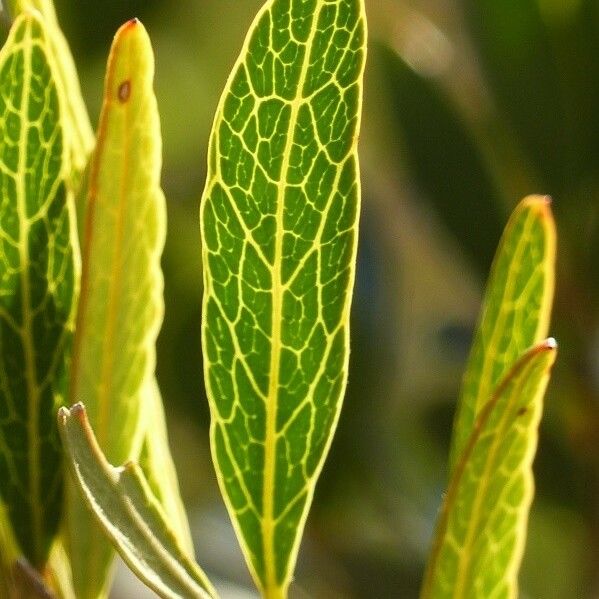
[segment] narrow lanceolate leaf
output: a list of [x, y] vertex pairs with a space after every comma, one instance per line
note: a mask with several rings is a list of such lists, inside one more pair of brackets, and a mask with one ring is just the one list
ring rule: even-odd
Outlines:
[[532, 463], [537, 443], [537, 431], [542, 411], [543, 396], [556, 355], [556, 344], [552, 338], [531, 349], [514, 365], [480, 413], [451, 479], [438, 521], [434, 544], [424, 580], [421, 599], [487, 599], [491, 597], [512, 598], [517, 597], [517, 576], [524, 548], [528, 514], [533, 494]]
[[69, 178], [72, 187], [76, 189], [82, 174], [88, 162], [89, 157], [94, 145], [94, 137], [88, 114], [83, 99], [75, 64], [69, 46], [59, 25], [54, 6], [52, 0], [9, 0], [9, 6], [14, 17], [26, 11], [37, 10], [45, 21], [48, 45], [56, 66], [56, 73], [57, 85], [64, 113], [64, 143], [69, 153], [72, 171]]
[[[116, 34], [108, 62], [104, 102], [99, 125], [97, 147], [91, 162], [85, 226], [82, 249], [83, 265], [81, 291], [73, 355], [71, 390], [72, 403], [84, 399], [100, 446], [110, 461], [118, 464], [138, 457], [145, 429], [143, 402], [147, 387], [153, 383], [155, 365], [155, 341], [163, 314], [162, 288], [164, 284], [159, 262], [165, 235], [165, 204], [159, 182], [161, 165], [161, 142], [159, 120], [153, 86], [154, 63], [150, 42], [144, 27], [136, 19], [124, 25]], [[73, 565], [73, 579], [77, 596], [82, 599], [99, 597], [105, 587], [113, 552], [81, 502], [74, 497], [69, 502], [69, 552]]]
[[154, 379], [147, 390], [146, 400], [146, 430], [138, 461], [152, 491], [162, 507], [183, 548], [192, 556], [194, 551], [191, 534], [184, 506], [180, 495], [177, 475], [169, 447], [165, 415], [160, 393], [157, 383]]
[[74, 228], [74, 209], [64, 187], [69, 168], [63, 142], [62, 119], [52, 63], [44, 24], [36, 17], [24, 15], [15, 21], [6, 44], [0, 53], [0, 231], [0, 493], [15, 538], [26, 558], [36, 567], [43, 567], [58, 526], [62, 500], [61, 456], [55, 423], [56, 409], [66, 400], [67, 376], [67, 359], [71, 343], [78, 271], [78, 250]]
[[454, 426], [450, 464], [454, 468], [472, 431], [476, 417], [498, 384], [525, 350], [543, 340], [547, 335], [553, 298], [556, 243], [555, 227], [550, 207], [550, 199], [543, 196], [529, 196], [518, 205], [508, 222], [495, 257], [484, 299], [482, 311], [465, 374]]
[[359, 198], [359, 183], [356, 148], [366, 36], [362, 0], [270, 0], [257, 16], [221, 100], [210, 141], [208, 178], [201, 209], [204, 266], [203, 343], [206, 382], [212, 416], [211, 441], [220, 485], [254, 578], [266, 597], [285, 597], [314, 488], [335, 428], [347, 378], [349, 305], [354, 276]]
[[159, 502], [153, 494], [141, 470], [135, 463], [131, 462], [120, 468], [114, 468], [107, 462], [94, 437], [83, 406], [78, 403], [70, 409], [62, 408], [59, 413], [59, 427], [72, 471], [89, 507], [125, 561], [137, 576], [162, 597], [170, 599], [180, 598], [185, 599], [193, 598], [208, 599], [215, 596], [213, 589], [203, 572], [180, 545]]

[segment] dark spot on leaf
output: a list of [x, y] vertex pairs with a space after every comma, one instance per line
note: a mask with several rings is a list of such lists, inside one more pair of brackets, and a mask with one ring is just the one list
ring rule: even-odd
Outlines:
[[522, 416], [526, 414], [527, 412], [527, 408], [525, 407], [521, 407], [517, 412], [517, 416]]
[[124, 80], [120, 85], [118, 89], [118, 97], [121, 103], [125, 103], [129, 99], [131, 92], [131, 84], [130, 80]]

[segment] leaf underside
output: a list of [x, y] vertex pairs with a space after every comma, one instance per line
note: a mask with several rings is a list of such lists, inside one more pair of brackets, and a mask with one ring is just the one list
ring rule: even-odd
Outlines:
[[465, 373], [455, 421], [449, 465], [454, 468], [472, 431], [475, 420], [479, 412], [489, 399], [494, 390], [523, 352], [547, 337], [553, 299], [556, 243], [556, 236], [549, 198], [542, 196], [530, 196], [521, 201], [510, 218], [499, 245], [487, 286], [480, 319]]
[[62, 499], [62, 463], [55, 423], [56, 408], [66, 400], [67, 358], [71, 340], [78, 264], [74, 236], [74, 210], [67, 195], [65, 181], [67, 174], [59, 100], [44, 24], [35, 16], [25, 15], [16, 19], [5, 46], [0, 53], [0, 183], [0, 376], [0, 491], [15, 537], [27, 559], [38, 568], [47, 560], [51, 542], [57, 530]]
[[140, 468], [131, 462], [120, 468], [114, 468], [105, 459], [94, 437], [82, 404], [77, 404], [70, 409], [62, 408], [59, 413], [59, 427], [72, 471], [89, 507], [131, 570], [160, 596], [169, 599], [210, 599], [215, 594], [204, 574], [181, 546], [159, 502], [153, 494]]
[[292, 573], [302, 530], [317, 479], [335, 427], [347, 378], [349, 305], [354, 276], [359, 190], [356, 144], [361, 105], [361, 89], [365, 47], [365, 25], [362, 0], [269, 0], [257, 16], [221, 100], [210, 140], [208, 177], [201, 207], [204, 270], [203, 341], [206, 386], [212, 413], [211, 443], [220, 485], [254, 578], [266, 597], [284, 596]]
[[421, 599], [462, 599], [515, 598], [517, 594], [517, 576], [524, 548], [528, 515], [533, 493], [532, 463], [537, 443], [537, 431], [541, 416], [544, 393], [556, 355], [556, 343], [550, 339], [531, 349], [517, 362], [500, 384], [492, 398], [480, 412], [462, 455], [454, 470], [438, 521], [434, 544], [425, 576]]
[[[147, 410], [153, 409], [154, 403], [148, 393], [153, 383], [155, 366], [155, 342], [163, 315], [163, 279], [160, 264], [166, 226], [164, 197], [160, 188], [161, 142], [159, 119], [153, 88], [154, 62], [150, 42], [142, 23], [134, 19], [121, 27], [115, 37], [108, 62], [103, 106], [98, 129], [98, 141], [90, 166], [82, 246], [83, 268], [71, 374], [71, 403], [84, 400], [100, 446], [110, 462], [118, 464], [138, 459], [145, 433]], [[105, 594], [114, 552], [74, 489], [70, 488], [68, 506], [68, 550], [72, 565], [75, 592], [80, 599], [94, 599]]]

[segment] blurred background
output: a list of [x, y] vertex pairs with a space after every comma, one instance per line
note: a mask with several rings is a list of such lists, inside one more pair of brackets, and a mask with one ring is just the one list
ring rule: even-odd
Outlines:
[[[351, 370], [345, 403], [334, 444], [320, 481], [302, 545], [292, 598], [416, 598], [437, 510], [446, 481], [449, 434], [461, 377], [493, 253], [511, 208], [527, 193], [551, 194], [559, 231], [558, 287], [551, 334], [560, 342], [560, 355], [547, 398], [535, 468], [537, 485], [521, 579], [521, 598], [566, 599], [599, 598], [599, 2], [595, 0], [366, 0], [370, 34], [361, 143], [363, 198], [358, 274], [353, 307]], [[75, 55], [93, 124], [98, 122], [106, 57], [114, 31], [126, 20], [137, 15], [148, 28], [156, 54], [156, 89], [161, 113], [164, 143], [163, 185], [168, 203], [168, 237], [164, 256], [166, 315], [159, 342], [158, 375], [168, 414], [171, 443], [195, 536], [198, 558], [229, 599], [255, 596], [217, 488], [208, 447], [209, 414], [203, 386], [200, 345], [201, 270], [198, 207], [204, 181], [208, 135], [220, 93], [261, 0], [112, 0], [56, 0], [58, 13]], [[113, 598], [145, 597], [122, 571]]]

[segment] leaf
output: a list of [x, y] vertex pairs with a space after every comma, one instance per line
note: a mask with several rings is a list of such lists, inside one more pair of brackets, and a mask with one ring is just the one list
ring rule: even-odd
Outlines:
[[207, 599], [215, 595], [210, 583], [197, 565], [186, 553], [179, 543], [158, 500], [154, 497], [140, 468], [134, 463], [130, 462], [119, 468], [112, 467], [106, 460], [93, 434], [83, 404], [77, 404], [69, 409], [61, 408], [58, 416], [60, 432], [74, 478], [88, 505], [125, 562], [141, 580], [162, 597], [169, 598], [196, 598]]
[[86, 167], [95, 142], [94, 137], [87, 110], [84, 103], [73, 57], [65, 37], [60, 27], [52, 0], [9, 0], [9, 5], [13, 15], [18, 15], [26, 11], [37, 10], [41, 14], [46, 24], [48, 46], [56, 65], [56, 79], [64, 114], [64, 142], [69, 152], [72, 170], [71, 181], [72, 186], [75, 191]]
[[194, 549], [188, 521], [184, 506], [180, 496], [177, 474], [169, 448], [164, 410], [157, 382], [153, 380], [147, 391], [147, 415], [146, 430], [139, 458], [139, 465], [146, 479], [153, 494], [158, 500], [169, 520], [182, 546], [188, 554], [193, 555]]
[[38, 569], [44, 565], [58, 527], [62, 500], [61, 454], [55, 423], [56, 408], [66, 400], [68, 357], [71, 343], [79, 264], [73, 206], [66, 192], [66, 162], [60, 106], [44, 23], [34, 16], [24, 15], [16, 19], [0, 57], [0, 149], [0, 277], [0, 493], [16, 540], [26, 558]]
[[533, 495], [532, 463], [537, 444], [537, 431], [542, 411], [543, 396], [556, 355], [556, 345], [554, 339], [549, 339], [526, 352], [504, 378], [480, 413], [463, 453], [453, 473], [437, 524], [434, 543], [422, 588], [421, 599], [517, 597], [517, 576], [524, 548], [528, 514]]
[[207, 183], [201, 207], [205, 293], [202, 324], [205, 379], [212, 414], [211, 441], [220, 486], [254, 579], [266, 598], [284, 597], [295, 565], [300, 539], [316, 482], [336, 426], [347, 376], [350, 299], [355, 267], [359, 189], [356, 143], [360, 117], [366, 33], [362, 0], [271, 0], [265, 4], [252, 26], [220, 102], [211, 135]]
[[[101, 448], [112, 463], [122, 463], [138, 457], [146, 430], [145, 417], [147, 396], [146, 389], [153, 382], [155, 366], [155, 342], [163, 315], [161, 256], [165, 234], [165, 201], [160, 187], [161, 145], [159, 118], [153, 88], [154, 63], [150, 42], [144, 27], [135, 19], [118, 29], [108, 61], [104, 102], [100, 119], [97, 147], [90, 166], [89, 185], [82, 250], [83, 264], [80, 299], [71, 370], [71, 403], [84, 399]], [[76, 594], [81, 599], [98, 597], [107, 583], [113, 551], [77, 496], [71, 494], [68, 510], [69, 550]]]
[[397, 124], [404, 141], [402, 145], [410, 168], [410, 175], [449, 231], [455, 235], [470, 262], [486, 275], [494, 255], [496, 239], [501, 235], [504, 219], [501, 195], [474, 135], [438, 84], [419, 75], [396, 54], [383, 46], [379, 52], [385, 79], [389, 87], [393, 104], [389, 116], [390, 125]]
[[476, 417], [496, 387], [524, 351], [547, 337], [554, 290], [556, 236], [549, 198], [541, 196], [528, 196], [515, 209], [507, 225], [499, 245], [485, 293], [481, 315], [463, 381], [462, 390], [455, 419], [450, 458], [450, 466], [454, 468], [473, 429]]

